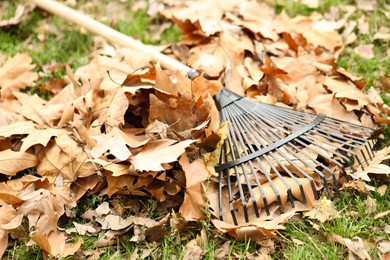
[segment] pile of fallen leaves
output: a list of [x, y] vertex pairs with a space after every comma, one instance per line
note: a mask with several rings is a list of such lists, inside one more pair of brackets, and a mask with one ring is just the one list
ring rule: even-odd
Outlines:
[[[9, 237], [24, 240], [29, 244], [37, 244], [48, 254], [64, 257], [75, 254], [82, 244], [82, 239], [68, 243], [72, 234], [95, 236], [105, 232], [97, 242], [97, 247], [115, 243], [115, 237], [133, 231], [132, 241], [158, 240], [165, 235], [167, 225], [180, 231], [191, 223], [210, 217], [218, 230], [237, 238], [261, 239], [265, 236], [272, 237], [297, 211], [310, 209], [304, 205], [238, 226], [218, 220], [216, 180], [209, 171], [203, 156], [216, 148], [222, 137], [218, 134], [219, 114], [212, 97], [224, 86], [235, 92], [267, 103], [286, 106], [303, 111], [321, 113], [354, 123], [372, 127], [390, 121], [381, 116], [390, 112], [375, 89], [364, 90], [364, 81], [335, 66], [336, 57], [351, 40], [345, 18], [338, 20], [326, 20], [320, 15], [290, 18], [285, 14], [276, 15], [268, 6], [252, 1], [197, 1], [164, 5], [161, 14], [178, 25], [184, 33], [182, 41], [165, 49], [165, 53], [200, 71], [202, 75], [192, 79], [173, 71], [165, 71], [157, 64], [150, 64], [151, 57], [128, 49], [107, 47], [97, 50], [89, 64], [73, 72], [68, 68], [64, 86], [52, 90], [49, 102], [36, 95], [27, 95], [25, 89], [34, 86], [38, 76], [28, 54], [17, 54], [0, 67], [0, 105], [0, 256], [6, 250]], [[107, 197], [111, 204], [104, 203], [94, 210], [87, 211], [81, 216], [87, 224], [74, 223], [74, 229], [59, 230], [59, 219], [74, 217], [72, 210], [80, 199], [91, 194]], [[165, 217], [158, 221], [152, 219], [137, 206], [137, 199], [151, 196], [166, 206]], [[371, 172], [389, 174], [389, 167], [379, 163], [390, 156], [388, 148], [380, 153]], [[356, 180], [368, 190], [369, 171], [357, 172]], [[24, 217], [28, 222], [28, 226], [22, 224]], [[349, 6], [348, 13], [354, 11]]]

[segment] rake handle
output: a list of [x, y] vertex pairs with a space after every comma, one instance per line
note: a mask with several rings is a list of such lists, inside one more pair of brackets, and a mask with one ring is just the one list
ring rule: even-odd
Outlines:
[[174, 71], [178, 71], [186, 75], [191, 75], [195, 72], [193, 69], [172, 58], [168, 57], [156, 50], [137, 41], [132, 38], [121, 33], [95, 20], [88, 16], [69, 7], [57, 2], [54, 0], [30, 0], [42, 9], [50, 13], [60, 16], [65, 19], [81, 26], [92, 32], [105, 38], [111, 42], [121, 46], [126, 47], [151, 55], [153, 63], [160, 62], [164, 68]]

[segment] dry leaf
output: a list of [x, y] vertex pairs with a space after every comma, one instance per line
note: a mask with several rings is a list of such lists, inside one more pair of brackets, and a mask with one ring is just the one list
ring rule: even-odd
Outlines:
[[375, 45], [371, 44], [368, 44], [370, 45], [360, 45], [354, 48], [354, 52], [362, 57], [367, 59], [371, 59], [374, 58], [373, 47]]
[[390, 210], [388, 210], [383, 212], [376, 214], [378, 215], [375, 215], [374, 219], [378, 219], [388, 215], [389, 213], [390, 215]]
[[17, 211], [12, 206], [5, 204], [1, 203], [0, 210], [0, 257], [2, 257], [6, 250], [8, 245], [8, 239], [9, 231], [18, 228], [21, 224], [23, 216], [23, 214], [17, 214]]
[[63, 134], [56, 137], [54, 141], [49, 142], [49, 143], [41, 154], [40, 163], [37, 168], [40, 175], [45, 176], [54, 176], [61, 175], [67, 183], [75, 180], [79, 177], [87, 177], [95, 173], [96, 169], [92, 163], [88, 161], [89, 157], [85, 150], [72, 138], [67, 134]]
[[191, 163], [190, 163], [186, 154], [183, 154], [180, 159], [179, 162], [184, 172], [186, 179], [186, 188], [185, 192], [184, 199], [179, 211], [184, 218], [188, 220], [193, 220], [202, 218], [204, 216], [205, 208], [207, 201], [204, 181], [208, 178], [209, 174], [203, 161], [199, 159]]
[[37, 157], [34, 155], [29, 153], [23, 152], [18, 152], [7, 149], [8, 150], [0, 151], [0, 172], [9, 176], [13, 176], [17, 174], [19, 172], [23, 170], [37, 166], [39, 162]]
[[390, 146], [382, 149], [383, 150], [376, 151], [374, 156], [370, 162], [368, 166], [364, 165], [364, 171], [360, 166], [357, 171], [351, 174], [351, 176], [355, 179], [361, 179], [366, 181], [370, 181], [370, 179], [368, 175], [369, 173], [374, 174], [381, 174], [390, 175], [390, 167], [385, 164], [380, 163], [385, 160], [390, 159]]
[[349, 257], [353, 257], [354, 256], [358, 258], [359, 259], [366, 260], [370, 260], [371, 258], [368, 253], [362, 240], [360, 237], [354, 237], [351, 241], [351, 239], [344, 238], [344, 242], [347, 247], [348, 247], [349, 251]]
[[69, 188], [63, 187], [57, 187], [45, 180], [42, 184], [36, 183], [35, 185], [37, 189], [20, 197], [25, 201], [19, 208], [19, 211], [27, 216], [29, 221], [29, 227], [34, 228], [40, 235], [44, 236], [49, 234], [53, 231], [56, 233], [59, 218], [65, 213], [65, 206], [70, 207], [75, 207], [76, 203], [71, 196]]
[[91, 152], [92, 157], [97, 158], [101, 157], [108, 149], [112, 155], [113, 155], [120, 160], [123, 161], [130, 157], [131, 153], [128, 147], [135, 148], [143, 145], [149, 141], [150, 137], [143, 135], [138, 135], [117, 127], [113, 127], [109, 133], [103, 134], [99, 136], [90, 136], [97, 141]]
[[366, 201], [365, 199], [366, 210], [368, 213], [372, 213], [376, 212], [376, 208], [377, 208], [376, 204], [376, 200], [370, 197], [367, 197]]
[[204, 250], [199, 246], [197, 241], [196, 239], [192, 239], [186, 246], [184, 259], [197, 260], [198, 260], [202, 259], [203, 253], [204, 255]]
[[155, 141], [151, 141], [145, 145], [139, 153], [129, 158], [129, 161], [133, 164], [135, 169], [139, 171], [160, 171], [164, 170], [163, 163], [168, 163], [176, 161], [179, 156], [184, 153], [185, 149], [191, 144], [195, 142], [194, 140], [189, 140], [178, 142], [174, 140], [164, 139]]
[[341, 217], [340, 213], [335, 207], [333, 203], [325, 197], [324, 198], [317, 202], [314, 208], [309, 211], [304, 213], [304, 216], [309, 218], [318, 220], [323, 223], [323, 222], [337, 218]]
[[10, 26], [19, 24], [19, 23], [28, 18], [28, 14], [29, 14], [32, 8], [30, 6], [26, 5], [18, 4], [13, 17], [10, 18], [5, 20], [1, 20], [0, 23], [0, 28], [2, 28]]
[[378, 187], [376, 191], [382, 196], [384, 196], [386, 194], [388, 187], [387, 185], [380, 185], [382, 186]]
[[377, 247], [379, 251], [383, 254], [385, 254], [389, 252], [390, 250], [390, 241], [382, 241], [378, 243]]
[[63, 258], [72, 255], [74, 255], [76, 251], [80, 248], [83, 243], [81, 236], [77, 239], [76, 243], [68, 244], [67, 241], [68, 239], [63, 232], [53, 231], [48, 234], [43, 233], [39, 231], [33, 231], [30, 235], [31, 239], [35, 242], [41, 247], [43, 251], [57, 258]]
[[17, 91], [26, 87], [35, 85], [34, 81], [38, 79], [38, 74], [30, 71], [36, 66], [32, 64], [31, 65], [32, 59], [29, 54], [26, 53], [22, 54], [17, 54], [13, 57], [8, 60], [0, 69], [0, 81], [1, 97], [4, 98], [11, 96], [13, 91]]

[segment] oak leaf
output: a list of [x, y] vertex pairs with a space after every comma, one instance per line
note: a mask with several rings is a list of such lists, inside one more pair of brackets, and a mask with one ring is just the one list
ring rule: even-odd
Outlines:
[[43, 235], [48, 235], [53, 231], [57, 231], [58, 223], [59, 218], [65, 213], [65, 206], [70, 207], [75, 207], [76, 203], [71, 196], [70, 190], [65, 187], [56, 187], [55, 185], [46, 180], [41, 183], [37, 182], [35, 184], [36, 190], [25, 194], [21, 197], [25, 202], [19, 207], [19, 211], [27, 216], [29, 221], [29, 227], [33, 228]]
[[183, 154], [180, 159], [179, 162], [184, 172], [186, 179], [186, 188], [183, 202], [181, 206], [179, 211], [185, 219], [190, 220], [198, 219], [204, 216], [204, 209], [207, 203], [206, 193], [204, 181], [208, 178], [209, 174], [205, 164], [202, 160], [198, 159], [190, 164], [187, 154]]
[[16, 229], [19, 225], [20, 226], [22, 222], [23, 214], [18, 214], [16, 210], [11, 206], [0, 202], [2, 204], [0, 207], [0, 257], [2, 257], [6, 250], [8, 245], [8, 237], [9, 233], [12, 229]]
[[43, 233], [38, 230], [31, 233], [30, 232], [30, 236], [33, 241], [38, 244], [43, 251], [52, 256], [56, 258], [64, 258], [68, 256], [74, 255], [80, 248], [83, 243], [83, 239], [79, 236], [76, 242], [71, 244], [67, 243], [68, 239], [64, 233], [56, 231], [52, 231], [48, 234]]
[[33, 86], [35, 85], [34, 81], [38, 79], [38, 73], [30, 71], [36, 66], [31, 64], [32, 60], [31, 56], [26, 53], [22, 54], [17, 54], [13, 57], [7, 60], [5, 64], [0, 68], [0, 81], [1, 97], [3, 98], [8, 97], [12, 95], [13, 91], [18, 91], [19, 89], [23, 89], [29, 86]]
[[2, 173], [9, 176], [13, 176], [17, 173], [23, 170], [37, 166], [39, 162], [37, 157], [34, 155], [29, 153], [23, 152], [17, 152], [9, 149], [4, 151], [0, 151], [0, 173]]
[[52, 137], [55, 137], [62, 134], [66, 133], [66, 130], [62, 129], [51, 128], [41, 129], [35, 128], [34, 130], [30, 132], [28, 136], [22, 139], [23, 143], [20, 150], [23, 152], [27, 150], [32, 146], [39, 144], [46, 146]]
[[96, 145], [92, 148], [91, 154], [93, 158], [98, 158], [104, 154], [105, 152], [109, 150], [111, 154], [117, 158], [122, 161], [128, 159], [131, 154], [130, 150], [127, 146], [132, 148], [136, 148], [141, 146], [148, 142], [150, 138], [144, 135], [137, 135], [129, 130], [121, 129], [117, 127], [113, 127], [109, 133], [103, 134], [99, 136], [90, 136], [97, 141]]
[[86, 177], [95, 173], [95, 169], [92, 163], [88, 161], [89, 158], [85, 150], [72, 138], [67, 134], [61, 134], [51, 141], [50, 141], [41, 154], [40, 163], [37, 169], [38, 173], [42, 176], [55, 176], [60, 175], [64, 178], [65, 182], [71, 182], [75, 180], [79, 177]]
[[176, 161], [179, 156], [184, 153], [185, 149], [191, 144], [195, 142], [194, 140], [188, 140], [177, 142], [176, 140], [166, 139], [160, 139], [162, 140], [151, 141], [145, 145], [139, 153], [133, 156], [129, 159], [132, 164], [136, 170], [141, 171], [161, 171], [165, 170], [162, 164]]

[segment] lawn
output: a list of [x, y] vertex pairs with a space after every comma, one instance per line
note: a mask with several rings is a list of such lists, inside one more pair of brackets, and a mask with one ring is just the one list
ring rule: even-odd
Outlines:
[[[102, 239], [102, 233], [97, 232], [96, 236], [82, 235], [81, 256], [99, 259], [135, 259], [139, 258], [158, 259], [231, 259], [340, 259], [347, 258], [351, 251], [364, 260], [365, 251], [356, 247], [354, 252], [345, 240], [357, 241], [361, 239], [371, 259], [387, 259], [390, 236], [390, 214], [382, 216], [377, 215], [390, 209], [389, 173], [385, 176], [375, 177], [368, 183], [375, 190], [365, 193], [354, 190], [333, 190], [330, 198], [323, 198], [320, 202], [335, 209], [340, 217], [330, 217], [324, 221], [299, 214], [295, 216], [285, 225], [286, 229], [277, 231], [277, 236], [260, 241], [237, 241], [226, 234], [217, 231], [211, 223], [211, 214], [207, 212], [205, 218], [190, 225], [184, 231], [170, 222], [171, 228], [166, 228], [161, 239], [152, 242], [141, 238], [134, 241], [134, 235], [125, 233], [116, 237], [112, 245], [97, 247], [96, 243]], [[64, 77], [67, 73], [66, 64], [73, 71], [89, 63], [93, 59], [92, 52], [100, 46], [106, 46], [106, 40], [95, 36], [81, 28], [36, 8], [32, 12], [27, 14], [22, 21], [0, 28], [0, 64], [18, 53], [28, 53], [31, 57], [39, 76], [36, 87], [25, 89], [28, 94], [37, 94], [48, 101], [56, 92], [56, 88], [64, 86]], [[336, 61], [337, 66], [363, 79], [366, 89], [375, 88], [379, 90], [384, 103], [390, 106], [390, 69], [389, 48], [390, 8], [386, 1], [368, 1], [326, 0], [315, 6], [305, 5], [298, 1], [275, 0], [266, 2], [278, 13], [286, 12], [291, 18], [301, 15], [309, 16], [319, 13], [327, 17], [346, 17], [346, 23], [341, 29], [353, 39], [339, 54]], [[147, 44], [160, 45], [167, 45], [179, 42], [183, 35], [178, 26], [158, 15], [159, 1], [113, 1], [103, 0], [86, 1], [66, 1], [75, 3], [74, 8], [89, 14], [96, 19], [114, 28]], [[89, 210], [94, 210], [105, 202], [112, 202], [114, 198], [124, 204], [128, 198], [121, 195], [112, 198], [92, 194], [81, 198], [76, 207], [72, 209], [73, 218], [60, 218], [58, 226], [63, 230], [73, 228], [75, 221], [86, 225], [86, 219], [79, 217]], [[42, 250], [38, 245], [26, 245], [28, 239], [22, 234], [10, 240], [4, 258], [9, 259], [43, 259]], [[165, 215], [163, 208], [170, 205], [162, 204], [152, 197], [131, 198], [125, 207], [128, 215], [131, 210], [131, 205], [138, 204], [139, 216], [147, 216], [157, 221], [161, 220]], [[0, 1], [0, 20], [4, 21], [14, 16], [18, 4], [24, 1]], [[390, 146], [390, 126], [381, 124], [382, 134], [378, 149]], [[25, 218], [23, 222], [25, 230], [28, 230], [28, 222]], [[349, 14], [346, 5], [356, 8]], [[76, 243], [76, 234], [71, 242]], [[74, 259], [70, 256], [65, 259]]]

